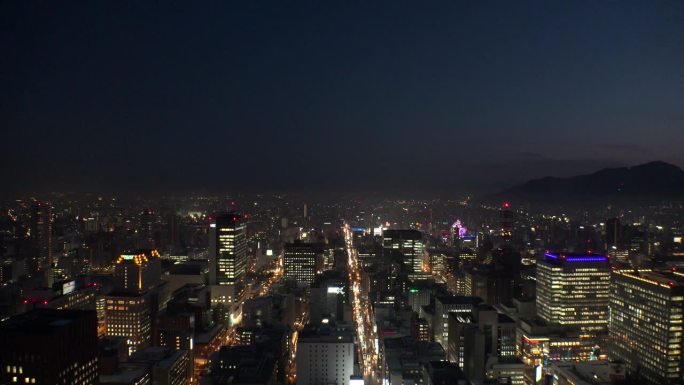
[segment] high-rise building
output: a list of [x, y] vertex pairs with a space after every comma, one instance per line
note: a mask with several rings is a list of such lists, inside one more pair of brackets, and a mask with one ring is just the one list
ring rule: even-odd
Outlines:
[[246, 225], [243, 216], [233, 213], [224, 213], [215, 217], [210, 224], [209, 233], [209, 277], [211, 288], [212, 305], [221, 307], [227, 312], [223, 318], [229, 318], [231, 323], [235, 323], [241, 318], [241, 306], [245, 296], [244, 283], [244, 277], [246, 273], [247, 265]]
[[437, 291], [437, 286], [432, 283], [424, 281], [418, 281], [420, 282], [415, 282], [409, 287], [408, 291], [408, 295], [407, 304], [414, 312], [419, 313], [422, 306], [430, 305], [432, 303], [432, 299]]
[[509, 303], [513, 298], [516, 282], [516, 278], [513, 272], [514, 268], [504, 269], [497, 269], [495, 264], [484, 265], [480, 264], [471, 264], [462, 270], [464, 274], [462, 291], [469, 296], [479, 297], [489, 304]]
[[297, 341], [297, 352], [296, 369], [298, 385], [315, 385], [324, 384], [347, 385], [354, 372], [354, 346], [353, 337], [351, 332], [328, 329], [315, 330], [304, 328]]
[[0, 384], [51, 384], [60, 385], [83, 384], [98, 384], [97, 333], [97, 317], [94, 311], [38, 309], [18, 315], [0, 323]]
[[[448, 321], [449, 334], [447, 351], [449, 360], [457, 363], [465, 369], [466, 356], [469, 351], [471, 361], [477, 361], [477, 367], [484, 368], [487, 357], [509, 358], [515, 356], [516, 350], [516, 323], [506, 315], [498, 313], [491, 305], [480, 304], [469, 313], [461, 312], [449, 314]], [[467, 334], [481, 333], [483, 337], [467, 341]], [[467, 346], [465, 341], [481, 345], [482, 346]], [[484, 376], [484, 372], [477, 372], [478, 376]]]
[[114, 276], [114, 281], [115, 291], [119, 292], [134, 293], [143, 293], [158, 285], [161, 279], [161, 261], [160, 254], [155, 249], [143, 249], [132, 253], [128, 253], [120, 255], [116, 262]]
[[321, 245], [312, 243], [305, 243], [296, 241], [292, 243], [285, 244], [284, 249], [283, 265], [284, 269], [283, 273], [285, 279], [293, 280], [297, 282], [298, 286], [308, 286], [313, 283], [316, 275], [322, 267], [322, 249]]
[[139, 228], [138, 235], [140, 236], [141, 246], [139, 247], [150, 247], [154, 245], [153, 230], [153, 226], [155, 218], [155, 215], [153, 211], [149, 209], [145, 209], [140, 213], [139, 218]]
[[37, 251], [37, 263], [38, 267], [52, 266], [53, 262], [52, 249], [52, 207], [48, 202], [35, 201], [31, 208], [30, 236]]
[[442, 346], [446, 352], [448, 348], [449, 322], [449, 313], [457, 313], [470, 315], [473, 311], [483, 300], [478, 297], [469, 297], [440, 294], [435, 296], [434, 341]]
[[646, 271], [634, 272], [615, 270], [612, 275], [610, 295], [609, 352], [609, 359], [623, 361], [628, 371], [636, 372], [651, 384], [680, 384], [684, 373], [684, 356], [682, 352], [684, 312], [684, 274], [669, 271], [653, 272]]
[[514, 220], [514, 215], [513, 211], [509, 202], [504, 202], [500, 209], [500, 235], [503, 241], [507, 242], [511, 240], [513, 234]]
[[423, 253], [424, 245], [421, 232], [417, 230], [385, 230], [383, 233], [383, 255], [387, 258], [400, 258], [403, 266], [408, 273], [422, 273], [424, 270], [424, 258]]
[[608, 307], [610, 288], [610, 269], [609, 259], [605, 256], [592, 254], [588, 255], [559, 254], [547, 253], [537, 264], [537, 315], [546, 322], [552, 324], [576, 326], [588, 330], [604, 330], [608, 323]]
[[209, 240], [210, 278], [211, 284], [224, 285], [234, 285], [244, 278], [247, 263], [246, 228], [243, 217], [234, 213], [228, 213], [217, 216], [210, 225]]
[[344, 306], [348, 301], [348, 281], [346, 276], [338, 272], [330, 271], [318, 276], [310, 289], [309, 318], [310, 323], [316, 325], [326, 318], [333, 321], [343, 321], [344, 315]]
[[122, 293], [118, 295], [110, 295], [106, 296], [105, 318], [106, 330], [106, 336], [117, 337], [125, 337], [128, 345], [128, 353], [131, 354], [139, 350], [150, 346], [152, 333], [151, 316], [151, 307], [147, 295], [126, 294]]
[[611, 218], [606, 220], [606, 224], [605, 229], [606, 229], [605, 242], [605, 248], [608, 250], [614, 248], [618, 249], [622, 247], [621, 243], [622, 231], [620, 219], [618, 218]]

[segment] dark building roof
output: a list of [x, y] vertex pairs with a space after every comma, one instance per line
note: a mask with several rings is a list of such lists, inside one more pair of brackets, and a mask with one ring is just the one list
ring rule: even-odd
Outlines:
[[15, 332], [33, 334], [50, 333], [56, 330], [70, 325], [75, 322], [79, 322], [86, 317], [96, 317], [95, 311], [75, 310], [39, 309], [35, 309], [10, 318], [0, 324], [0, 335], [10, 332]]
[[483, 301], [480, 297], [466, 296], [458, 296], [446, 294], [439, 294], [435, 297], [443, 304], [470, 304], [476, 306], [482, 303]]
[[419, 230], [405, 229], [397, 229], [393, 230], [389, 229], [388, 230], [384, 230], [383, 234], [383, 238], [399, 239], [412, 240], [418, 240], [422, 239], [422, 234]]

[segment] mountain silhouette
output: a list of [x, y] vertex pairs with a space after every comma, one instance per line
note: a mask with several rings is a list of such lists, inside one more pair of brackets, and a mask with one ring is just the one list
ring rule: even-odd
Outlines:
[[566, 178], [548, 177], [531, 180], [495, 195], [496, 199], [514, 199], [520, 202], [531, 202], [550, 203], [555, 201], [560, 202], [614, 202], [623, 201], [627, 199], [642, 202], [684, 198], [684, 171], [677, 166], [660, 161], [655, 161], [632, 167], [609, 168], [598, 171], [594, 173]]

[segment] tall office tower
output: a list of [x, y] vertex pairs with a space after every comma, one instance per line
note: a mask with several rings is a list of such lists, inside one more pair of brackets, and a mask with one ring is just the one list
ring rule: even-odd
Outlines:
[[446, 295], [440, 294], [435, 297], [434, 335], [434, 341], [441, 344], [445, 351], [448, 349], [448, 333], [449, 335], [448, 318], [450, 313], [459, 313], [469, 315], [483, 300], [477, 297], [469, 297]]
[[621, 242], [622, 230], [620, 220], [619, 218], [611, 218], [606, 220], [606, 224], [605, 247], [607, 251], [613, 248], [620, 248]]
[[330, 271], [318, 276], [310, 289], [309, 314], [309, 319], [311, 324], [316, 325], [326, 318], [332, 321], [343, 321], [344, 315], [344, 306], [348, 301], [348, 279], [344, 274], [334, 271]]
[[385, 258], [392, 257], [400, 258], [407, 273], [419, 273], [423, 272], [423, 252], [424, 246], [421, 232], [416, 230], [385, 230], [383, 234], [383, 254]]
[[509, 202], [504, 202], [500, 209], [500, 236], [504, 242], [508, 242], [512, 238], [514, 223], [514, 214], [512, 210]]
[[155, 215], [153, 211], [149, 209], [144, 209], [139, 215], [139, 234], [143, 241], [145, 245], [151, 245], [154, 243], [153, 234], [153, 229], [154, 219]]
[[684, 373], [684, 354], [682, 353], [684, 308], [684, 274], [666, 271], [660, 272], [631, 272], [615, 270], [612, 275], [610, 295], [609, 358], [613, 360], [620, 360], [625, 363], [627, 370], [633, 373], [637, 371], [650, 383], [663, 385], [668, 384], [680, 384]]
[[0, 323], [0, 384], [51, 384], [60, 385], [83, 384], [98, 384], [97, 333], [97, 317], [94, 311], [39, 309], [20, 314]]
[[586, 330], [604, 330], [608, 323], [608, 308], [610, 289], [610, 274], [611, 270], [608, 257], [598, 255], [579, 255], [546, 253], [543, 259], [537, 263], [537, 315], [549, 324], [569, 325], [579, 327]]
[[181, 223], [180, 225], [181, 218], [175, 213], [171, 213], [167, 218], [168, 229], [169, 247], [172, 253], [177, 252], [180, 246], [180, 231]]
[[435, 284], [428, 281], [420, 281], [412, 283], [408, 290], [408, 294], [407, 305], [415, 312], [419, 314], [422, 307], [425, 306], [430, 305], [435, 294], [438, 290], [438, 288]]
[[209, 236], [209, 251], [210, 283], [218, 285], [234, 285], [238, 283], [243, 279], [246, 272], [247, 258], [246, 233], [246, 226], [242, 216], [232, 213], [218, 215], [210, 225]]
[[244, 282], [244, 277], [246, 273], [247, 263], [246, 228], [243, 216], [233, 213], [224, 213], [219, 215], [210, 223], [209, 234], [209, 279], [211, 287], [212, 305], [217, 306], [223, 310], [219, 316], [233, 324], [238, 322], [241, 316], [241, 307], [245, 297]]
[[115, 265], [114, 280], [114, 290], [118, 292], [133, 293], [143, 293], [151, 289], [160, 283], [161, 279], [161, 261], [160, 254], [155, 249], [143, 249], [130, 253], [122, 254], [117, 260]]
[[37, 261], [39, 267], [52, 266], [53, 262], [52, 249], [52, 207], [48, 202], [35, 201], [31, 209], [30, 236], [33, 243], [37, 249]]
[[[449, 361], [458, 363], [462, 368], [466, 369], [466, 359], [469, 358], [471, 366], [484, 369], [488, 357], [496, 357], [501, 359], [512, 358], [516, 353], [516, 322], [507, 316], [498, 313], [491, 305], [481, 304], [474, 308], [471, 313], [450, 313], [448, 317], [448, 325], [449, 331], [447, 352]], [[484, 377], [484, 370], [470, 370], [471, 373], [476, 372], [479, 377]], [[468, 334], [477, 334], [482, 335], [472, 340], [468, 340]], [[466, 342], [473, 344], [468, 346]]]
[[305, 328], [301, 333], [297, 341], [297, 358], [296, 363], [297, 385], [315, 385], [326, 384], [345, 385], [349, 384], [350, 378], [354, 373], [354, 347], [353, 336], [350, 332], [334, 330], [318, 330]]
[[117, 337], [125, 337], [129, 355], [139, 350], [150, 346], [151, 340], [151, 306], [146, 295], [124, 294], [119, 295], [108, 295], [105, 299], [105, 312], [106, 336]]
[[305, 287], [312, 284], [316, 275], [322, 267], [322, 248], [320, 244], [306, 243], [296, 241], [293, 243], [284, 244], [284, 250], [283, 265], [284, 269], [283, 273], [285, 279], [296, 281], [299, 287]]

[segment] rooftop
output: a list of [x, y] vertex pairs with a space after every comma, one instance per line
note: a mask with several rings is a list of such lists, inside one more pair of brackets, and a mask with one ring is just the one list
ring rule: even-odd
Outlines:
[[572, 380], [578, 385], [606, 385], [611, 384], [611, 373], [615, 372], [614, 364], [603, 360], [600, 361], [575, 362], [556, 362], [552, 364], [552, 369], [555, 374], [562, 374], [569, 377]]
[[608, 256], [590, 253], [581, 254], [561, 253], [556, 253], [546, 252], [544, 255], [544, 261], [554, 263], [565, 263], [569, 262], [576, 263], [608, 263], [609, 259]]
[[71, 324], [76, 320], [82, 319], [85, 317], [96, 317], [95, 311], [73, 310], [39, 309], [35, 309], [12, 317], [0, 324], [0, 332], [16, 331], [34, 334], [43, 333], [47, 334], [55, 330]]
[[467, 304], [471, 305], [476, 306], [482, 303], [482, 299], [478, 297], [466, 296], [457, 296], [446, 294], [438, 294], [435, 299], [444, 304]]

